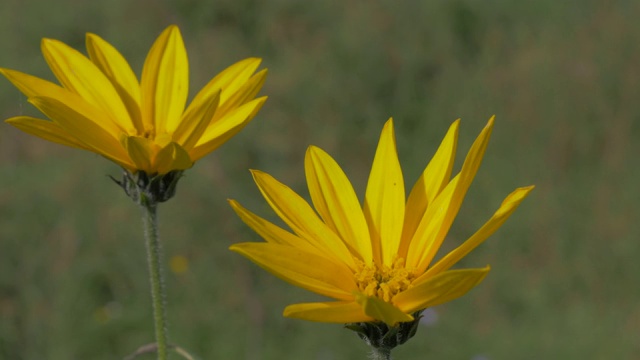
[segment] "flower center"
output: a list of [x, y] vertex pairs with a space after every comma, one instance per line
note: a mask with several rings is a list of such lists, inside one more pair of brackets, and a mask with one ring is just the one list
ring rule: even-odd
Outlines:
[[405, 268], [405, 260], [402, 258], [397, 258], [391, 267], [384, 265], [381, 268], [374, 264], [366, 265], [362, 264], [360, 271], [355, 274], [355, 277], [359, 290], [368, 296], [374, 296], [389, 303], [395, 295], [410, 288], [411, 283], [415, 276], [411, 271]]

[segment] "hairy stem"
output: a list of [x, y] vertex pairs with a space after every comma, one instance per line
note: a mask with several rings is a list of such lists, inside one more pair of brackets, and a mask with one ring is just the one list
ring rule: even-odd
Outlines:
[[162, 250], [158, 235], [157, 218], [157, 209], [156, 204], [150, 204], [143, 201], [141, 205], [143, 213], [143, 218], [146, 242], [151, 290], [156, 338], [158, 360], [167, 360], [168, 356], [167, 351], [167, 344], [168, 340], [165, 308], [166, 298], [165, 286], [161, 268]]
[[372, 345], [371, 359], [374, 360], [391, 360], [391, 348], [383, 347], [373, 347]]

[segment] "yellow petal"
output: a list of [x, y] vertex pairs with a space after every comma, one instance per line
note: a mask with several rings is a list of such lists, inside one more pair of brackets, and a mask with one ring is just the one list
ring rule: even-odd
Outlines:
[[29, 98], [38, 97], [53, 99], [61, 103], [79, 113], [85, 118], [91, 121], [102, 128], [117, 139], [122, 132], [120, 127], [116, 124], [99, 109], [87, 102], [78, 95], [53, 83], [41, 79], [27, 74], [12, 70], [6, 69], [0, 69], [0, 72], [8, 79], [22, 92]]
[[[219, 77], [217, 75], [215, 84], [223, 90], [221, 97], [221, 103], [226, 103], [233, 95], [237, 93], [252, 76], [253, 74], [259, 66], [262, 60], [259, 58], [249, 58], [244, 61], [237, 62], [237, 67], [232, 66], [228, 68], [229, 72]], [[266, 70], [264, 70], [266, 77]]]
[[220, 106], [215, 116], [212, 121], [215, 122], [224, 117], [227, 113], [235, 108], [244, 104], [253, 99], [261, 89], [265, 81], [267, 73], [267, 69], [264, 69], [253, 76], [240, 87], [237, 91], [227, 98], [225, 102], [220, 104]]
[[367, 264], [372, 263], [372, 250], [367, 225], [359, 201], [351, 184], [339, 165], [326, 152], [316, 147], [312, 146], [307, 149], [305, 160], [305, 171], [310, 194], [315, 208], [327, 225], [342, 238], [342, 240], [354, 250], [355, 255]]
[[460, 173], [461, 177], [459, 187], [456, 191], [456, 196], [462, 199], [466, 194], [466, 192], [471, 184], [479, 168], [485, 153], [493, 128], [495, 116], [492, 116], [481, 132], [481, 134], [477, 137], [468, 153]]
[[397, 154], [393, 124], [393, 120], [389, 119], [383, 128], [374, 159], [366, 191], [364, 209], [364, 213], [368, 223], [372, 244], [374, 261], [379, 264], [392, 265], [394, 258], [397, 254], [400, 242], [405, 208], [405, 201], [404, 182]]
[[160, 174], [165, 174], [171, 171], [178, 170], [184, 170], [193, 166], [193, 162], [185, 149], [175, 142], [171, 142], [162, 148], [157, 154], [154, 163], [154, 171], [156, 171]]
[[51, 98], [41, 97], [34, 97], [29, 99], [30, 102], [67, 132], [71, 136], [77, 139], [96, 152], [125, 167], [130, 168], [131, 164], [121, 144], [104, 129], [99, 126], [79, 112], [63, 103]]
[[173, 139], [184, 147], [188, 151], [192, 150], [196, 144], [200, 139], [212, 120], [218, 108], [220, 92], [219, 91], [212, 94], [211, 98], [207, 102], [203, 102], [201, 106], [185, 115], [176, 129], [173, 135]]
[[294, 304], [286, 307], [283, 314], [285, 317], [294, 318], [310, 321], [333, 323], [341, 323], [370, 322], [376, 320], [365, 314], [361, 305], [352, 301], [340, 301], [338, 302], [322, 302]]
[[143, 120], [147, 129], [152, 128], [154, 123], [156, 133], [172, 133], [178, 125], [185, 106], [188, 93], [188, 62], [186, 50], [179, 30], [177, 26], [173, 25], [165, 29], [155, 42], [148, 54], [144, 64], [141, 83], [141, 105]]
[[428, 208], [411, 242], [407, 256], [407, 266], [416, 268], [418, 273], [424, 272], [439, 249], [459, 210], [468, 189], [482, 161], [490, 136], [495, 118], [493, 116], [473, 144], [467, 155], [461, 171], [456, 178], [457, 182], [454, 189], [450, 188], [451, 182], [436, 199], [442, 197], [447, 200], [441, 201], [439, 205], [433, 204], [434, 209]]
[[52, 121], [39, 119], [26, 116], [17, 116], [4, 121], [25, 132], [59, 144], [81, 149], [92, 151], [93, 150], [69, 134], [60, 126]]
[[240, 205], [236, 200], [228, 200], [233, 209], [240, 218], [246, 224], [265, 240], [270, 243], [295, 247], [309, 252], [313, 252], [317, 250], [305, 240], [285, 230], [262, 218], [256, 215]]
[[119, 95], [107, 77], [86, 57], [76, 50], [59, 41], [45, 38], [42, 42], [42, 52], [47, 62], [57, 78], [64, 87], [79, 95], [89, 103], [100, 109], [116, 124], [125, 132], [130, 134], [135, 133], [136, 130], [132, 123], [128, 112]]
[[127, 109], [132, 120], [133, 126], [137, 129], [138, 133], [143, 133], [145, 129], [142, 123], [140, 108], [140, 86], [137, 78], [130, 66], [124, 57], [110, 44], [97, 35], [89, 33], [86, 36], [86, 45], [90, 60], [107, 76], [107, 78], [111, 81]]
[[276, 276], [294, 285], [322, 295], [341, 300], [349, 300], [353, 299], [351, 292], [357, 289], [353, 274], [346, 266], [315, 253], [287, 246], [268, 243], [242, 243], [233, 245], [229, 249], [246, 257], [264, 269]]
[[140, 86], [135, 74], [126, 60], [117, 49], [96, 34], [87, 33], [86, 38], [86, 46], [91, 61], [115, 84], [119, 84], [121, 88], [127, 92], [131, 98], [138, 102], [140, 97]]
[[527, 195], [533, 190], [534, 186], [519, 188], [506, 197], [499, 208], [494, 214], [477, 232], [461, 245], [442, 258], [425, 273], [416, 279], [413, 284], [417, 284], [443, 271], [447, 270], [483, 242], [497, 230], [511, 215], [517, 208]]
[[155, 153], [159, 151], [159, 147], [151, 140], [146, 138], [135, 136], [128, 136], [125, 141], [125, 146], [129, 156], [135, 165], [135, 169], [147, 172], [149, 175], [153, 175], [152, 167], [152, 163]]
[[316, 248], [327, 256], [334, 258], [350, 267], [355, 270], [356, 266], [353, 257], [344, 243], [331, 229], [321, 221], [307, 202], [287, 186], [279, 182], [268, 174], [253, 169], [252, 173], [255, 181], [261, 192], [269, 204], [281, 219], [299, 236], [307, 240]]
[[31, 75], [17, 71], [8, 69], [0, 69], [0, 73], [1, 73], [18, 88], [21, 92], [25, 94], [28, 98], [38, 96], [53, 98], [58, 100], [62, 97], [66, 96], [70, 91], [61, 87], [58, 85]]
[[402, 311], [393, 305], [382, 300], [376, 297], [367, 296], [358, 292], [356, 295], [356, 302], [362, 306], [366, 315], [381, 321], [392, 327], [399, 322], [406, 322], [415, 320], [412, 316]]
[[434, 244], [443, 224], [446, 220], [452, 206], [452, 200], [460, 178], [458, 173], [449, 183], [441, 193], [437, 196], [432, 204], [427, 209], [418, 227], [415, 232], [407, 251], [406, 266], [410, 268], [415, 268], [419, 265], [421, 261], [429, 255], [429, 251], [435, 247]]
[[188, 113], [195, 107], [201, 106], [201, 102], [210, 97], [214, 93], [222, 90], [221, 97], [221, 103], [224, 103], [232, 95], [248, 80], [258, 67], [261, 61], [259, 58], [248, 58], [235, 63], [224, 70], [217, 75], [198, 92], [185, 112]]
[[454, 163], [458, 136], [459, 125], [460, 121], [456, 120], [450, 127], [436, 153], [429, 163], [410, 193], [405, 210], [405, 216], [402, 237], [402, 242], [399, 251], [399, 256], [405, 258], [411, 240], [427, 208], [433, 201], [438, 194], [442, 191], [449, 181]]
[[393, 299], [393, 303], [400, 308], [403, 312], [410, 313], [448, 302], [462, 296], [482, 281], [490, 270], [490, 266], [480, 269], [469, 269], [445, 271], [397, 295]]
[[252, 120], [263, 105], [268, 97], [262, 97], [249, 102], [231, 112], [224, 118], [216, 122], [208, 127], [200, 138], [195, 148], [190, 153], [194, 162], [216, 149], [227, 141], [242, 129]]

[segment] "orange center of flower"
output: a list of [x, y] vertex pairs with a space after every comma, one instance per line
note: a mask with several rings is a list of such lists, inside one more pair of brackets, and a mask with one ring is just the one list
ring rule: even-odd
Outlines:
[[355, 274], [356, 282], [360, 291], [368, 296], [374, 296], [389, 303], [395, 295], [409, 288], [412, 281], [415, 277], [412, 272], [406, 269], [404, 265], [405, 261], [403, 258], [397, 258], [391, 267], [384, 265], [381, 268], [374, 264], [366, 265], [362, 264], [360, 271]]

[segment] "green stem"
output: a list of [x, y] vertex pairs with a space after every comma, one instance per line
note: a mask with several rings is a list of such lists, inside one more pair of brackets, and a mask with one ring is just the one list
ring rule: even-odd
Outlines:
[[158, 360], [167, 360], [167, 344], [168, 340], [165, 307], [166, 297], [165, 286], [160, 265], [162, 257], [162, 251], [158, 235], [157, 220], [157, 209], [156, 204], [142, 201], [143, 217], [150, 279], [154, 321], [155, 327]]
[[374, 360], [391, 360], [391, 348], [383, 347], [373, 347], [372, 345], [371, 359]]

